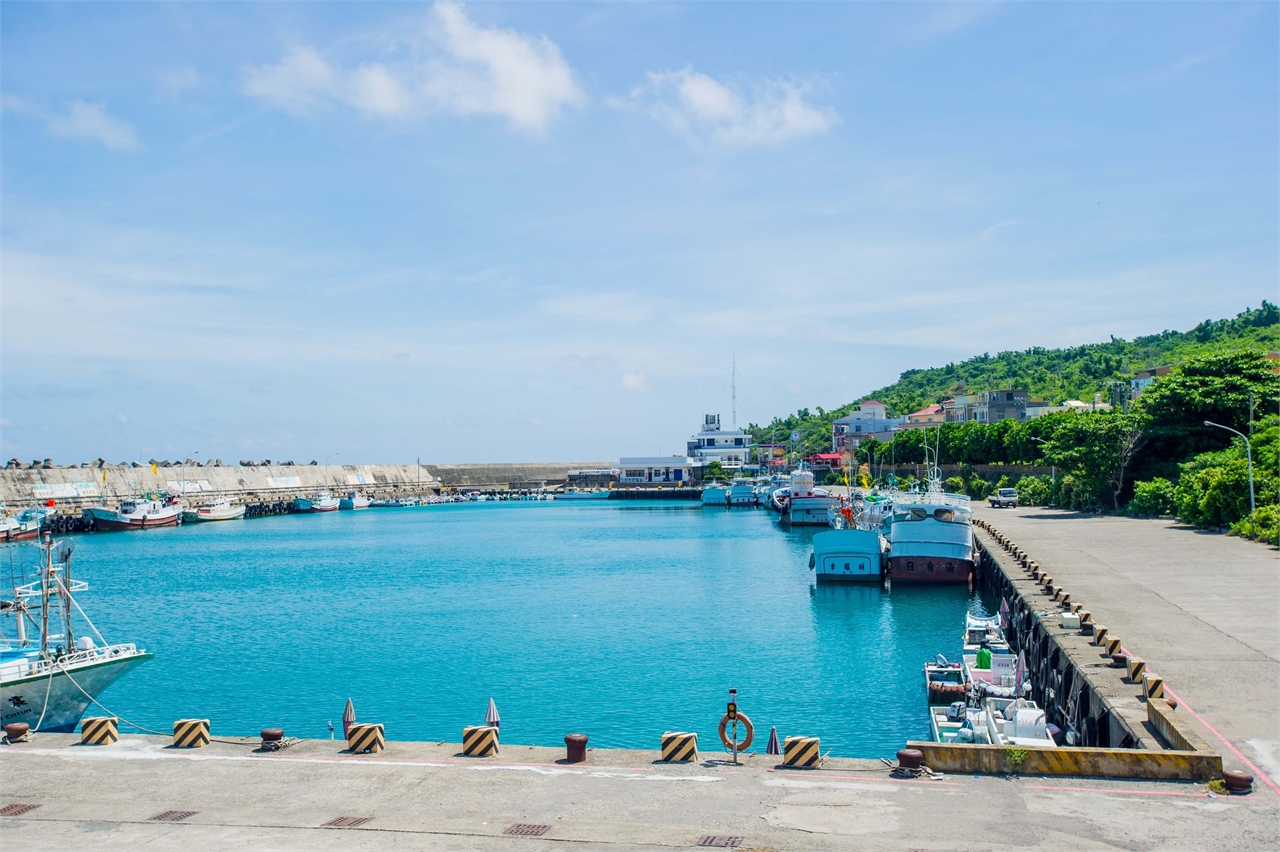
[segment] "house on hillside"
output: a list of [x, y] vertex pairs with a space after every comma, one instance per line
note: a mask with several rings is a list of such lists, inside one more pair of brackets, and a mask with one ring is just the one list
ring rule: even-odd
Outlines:
[[944, 418], [944, 422], [971, 423], [993, 423], [1008, 419], [1026, 420], [1029, 392], [1024, 389], [1004, 389], [959, 395], [942, 403]]
[[832, 422], [832, 452], [837, 453], [853, 449], [859, 441], [874, 436], [881, 440], [890, 440], [894, 432], [907, 422], [907, 418], [903, 417], [894, 418], [887, 415], [887, 405], [877, 400], [869, 400], [859, 404], [857, 409]]
[[945, 421], [945, 409], [943, 404], [934, 404], [907, 415], [906, 421], [901, 428], [908, 429], [928, 428], [939, 425]]

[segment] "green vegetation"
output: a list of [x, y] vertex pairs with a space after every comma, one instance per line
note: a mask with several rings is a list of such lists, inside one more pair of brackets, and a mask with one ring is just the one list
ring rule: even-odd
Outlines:
[[[1203, 322], [1187, 332], [1167, 331], [1129, 341], [1114, 337], [1107, 342], [1062, 349], [1036, 348], [982, 355], [942, 367], [904, 371], [898, 382], [871, 392], [858, 401], [875, 398], [885, 403], [892, 415], [899, 416], [963, 393], [1010, 388], [1023, 388], [1055, 405], [1069, 399], [1091, 400], [1099, 392], [1105, 401], [1112, 399], [1112, 382], [1127, 382], [1137, 371], [1201, 356], [1251, 349], [1261, 351], [1280, 349], [1280, 308], [1265, 300], [1259, 308], [1245, 311], [1230, 319]], [[830, 446], [831, 422], [855, 409], [856, 401], [830, 411], [806, 408], [766, 425], [751, 425], [747, 428], [757, 443], [785, 442], [793, 429], [801, 432], [800, 452], [821, 452]]]
[[729, 478], [722, 464], [719, 460], [713, 460], [706, 465], [703, 470], [703, 481], [717, 481], [726, 480]]
[[[1266, 349], [1276, 349], [1280, 315], [1275, 305], [1268, 302], [1231, 320], [1203, 323], [1187, 334], [1168, 332], [1128, 344], [1121, 341], [1070, 350], [1039, 350], [971, 360], [959, 366], [1024, 363], [1032, 354], [1072, 368], [1065, 375], [1083, 375], [1090, 358], [1122, 344], [1131, 352], [1159, 352], [1163, 356], [1144, 362], [1185, 359], [1167, 375], [1155, 380], [1137, 400], [1115, 411], [1061, 412], [1023, 422], [946, 423], [935, 429], [901, 431], [887, 442], [869, 438], [858, 447], [859, 469], [870, 472], [926, 461], [926, 442], [937, 449], [938, 463], [962, 465], [958, 475], [947, 479], [947, 488], [981, 500], [998, 487], [1017, 487], [1020, 503], [1096, 511], [1123, 511], [1135, 516], [1177, 515], [1183, 522], [1203, 527], [1230, 528], [1235, 534], [1280, 544], [1280, 387], [1275, 362], [1265, 358]], [[799, 428], [805, 449], [826, 449], [831, 421], [839, 412], [801, 412], [772, 426], [779, 435]], [[1053, 464], [1058, 475], [1020, 477], [1016, 474], [978, 474], [974, 465]], [[873, 394], [883, 401], [908, 399], [923, 377], [939, 371], [911, 371], [896, 385]], [[1255, 511], [1250, 513], [1248, 463], [1244, 440], [1205, 421], [1252, 435]], [[1035, 386], [1032, 380], [1005, 377], [984, 387]]]

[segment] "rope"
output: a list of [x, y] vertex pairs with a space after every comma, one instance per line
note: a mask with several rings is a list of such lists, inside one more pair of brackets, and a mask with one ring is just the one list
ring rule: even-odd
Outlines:
[[110, 715], [129, 726], [141, 731], [155, 735], [164, 736], [169, 736], [170, 734], [149, 729], [128, 720], [108, 709], [82, 688], [74, 679], [66, 668], [66, 667], [59, 663], [58, 667], [73, 685], [94, 704]]
[[38, 731], [46, 713], [53, 675], [53, 671], [51, 669], [47, 683], [45, 696], [41, 714], [34, 729], [32, 729]]

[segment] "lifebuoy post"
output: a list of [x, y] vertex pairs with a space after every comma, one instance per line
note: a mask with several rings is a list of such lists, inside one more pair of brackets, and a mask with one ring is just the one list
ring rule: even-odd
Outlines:
[[738, 753], [737, 744], [737, 732], [738, 718], [736, 698], [738, 691], [734, 688], [730, 688], [726, 714], [730, 720], [732, 725], [732, 739], [734, 743], [732, 751], [732, 759], [735, 766], [738, 762], [737, 755]]

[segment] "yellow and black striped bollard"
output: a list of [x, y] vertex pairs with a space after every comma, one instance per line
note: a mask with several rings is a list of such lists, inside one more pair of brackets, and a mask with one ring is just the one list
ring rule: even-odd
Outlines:
[[1121, 639], [1113, 634], [1107, 636], [1104, 643], [1105, 652], [1108, 656], [1120, 653], [1122, 644]]
[[463, 729], [463, 752], [464, 756], [480, 757], [496, 755], [499, 749], [499, 728], [488, 726], [470, 726]]
[[814, 737], [786, 737], [784, 743], [783, 765], [788, 767], [807, 768], [818, 768], [820, 761], [820, 738]]
[[352, 723], [348, 729], [347, 736], [348, 752], [353, 753], [379, 753], [385, 748], [384, 726], [379, 723]]
[[183, 719], [174, 722], [173, 746], [183, 748], [202, 748], [210, 743], [210, 721], [206, 719]]
[[697, 738], [697, 733], [681, 732], [665, 732], [661, 739], [661, 760], [668, 762], [694, 762], [698, 761]]
[[97, 717], [82, 719], [82, 745], [105, 745], [114, 743], [118, 741], [118, 720], [114, 717]]
[[1163, 680], [1159, 675], [1148, 672], [1143, 675], [1143, 681], [1144, 689], [1147, 699], [1163, 698], [1164, 692]]
[[1145, 661], [1140, 658], [1134, 657], [1130, 657], [1128, 661], [1127, 668], [1128, 678], [1131, 683], [1143, 683], [1145, 672]]

